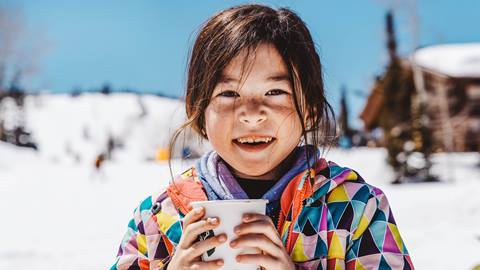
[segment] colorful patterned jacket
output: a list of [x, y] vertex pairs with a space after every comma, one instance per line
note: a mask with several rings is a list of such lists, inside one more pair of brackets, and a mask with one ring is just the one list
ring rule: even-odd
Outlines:
[[[281, 197], [280, 217], [277, 222], [277, 229], [286, 249], [298, 269], [409, 269], [414, 268], [398, 229], [385, 194], [379, 189], [368, 184], [352, 169], [341, 167], [334, 163], [324, 161], [323, 167], [315, 173], [306, 171], [299, 174], [289, 182]], [[133, 218], [128, 225], [127, 231], [121, 243], [115, 263], [111, 269], [165, 269], [174, 252], [182, 233], [182, 217], [192, 209], [188, 205], [189, 201], [200, 200], [208, 200], [193, 167], [182, 174], [175, 180], [176, 188], [170, 186], [159, 195], [146, 198], [135, 210]], [[182, 196], [184, 192], [189, 198]], [[314, 181], [308, 181], [308, 176]]]

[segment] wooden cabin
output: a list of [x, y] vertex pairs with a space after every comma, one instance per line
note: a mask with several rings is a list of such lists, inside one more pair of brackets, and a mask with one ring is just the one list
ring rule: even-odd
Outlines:
[[432, 46], [419, 49], [411, 56], [410, 60], [414, 73], [415, 87], [427, 106], [427, 112], [431, 122], [431, 126], [438, 151], [458, 152], [473, 151], [480, 151], [480, 43], [468, 43], [466, 44], [453, 44]]
[[[434, 145], [434, 151], [441, 152], [445, 151], [450, 152], [480, 151], [480, 43], [472, 43], [468, 44], [461, 44], [439, 45], [426, 47], [416, 50], [408, 61], [402, 61], [402, 65], [406, 65], [413, 70], [416, 91], [420, 99], [426, 106], [426, 111], [430, 120], [430, 127], [433, 133]], [[378, 127], [378, 120], [383, 104], [383, 95], [379, 88], [380, 79], [377, 79], [372, 88], [371, 93], [363, 110], [360, 115], [366, 130], [371, 130]]]

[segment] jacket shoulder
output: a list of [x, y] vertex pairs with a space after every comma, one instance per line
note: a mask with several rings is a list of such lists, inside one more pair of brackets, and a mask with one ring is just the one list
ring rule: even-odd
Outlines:
[[[135, 209], [134, 212], [134, 217], [131, 222], [132, 228], [133, 230], [136, 226], [136, 229], [147, 235], [152, 235], [161, 233], [165, 234], [172, 224], [173, 224], [181, 218], [180, 213], [168, 193], [169, 184], [161, 189], [157, 192], [143, 199]], [[186, 170], [174, 178], [174, 182], [180, 182], [189, 178], [195, 175], [195, 171], [193, 167]]]
[[328, 177], [329, 183], [328, 187], [324, 187], [327, 189], [327, 202], [336, 201], [359, 201], [366, 203], [373, 197], [377, 197], [384, 196], [383, 191], [376, 187], [366, 182], [364, 178], [355, 170], [351, 168], [339, 166], [335, 162], [329, 161], [326, 170], [326, 175], [320, 177], [320, 181], [326, 177]]
[[338, 186], [329, 193], [327, 197], [327, 201], [336, 201], [338, 196], [342, 197], [345, 196], [345, 199], [349, 201], [359, 201], [365, 203], [367, 203], [371, 198], [380, 199], [385, 196], [384, 192], [380, 189], [364, 181], [346, 181]]

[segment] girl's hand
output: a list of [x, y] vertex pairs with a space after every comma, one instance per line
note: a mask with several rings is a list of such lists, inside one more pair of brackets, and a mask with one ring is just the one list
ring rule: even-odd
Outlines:
[[185, 215], [183, 222], [183, 232], [180, 241], [170, 262], [167, 267], [167, 270], [192, 269], [204, 270], [217, 269], [223, 265], [223, 260], [217, 260], [205, 262], [202, 261], [201, 256], [203, 253], [224, 243], [228, 239], [224, 233], [217, 236], [209, 238], [203, 241], [196, 242], [200, 234], [216, 228], [220, 222], [218, 218], [209, 218], [206, 220], [201, 220], [204, 214], [204, 209], [202, 207], [194, 209]]
[[243, 215], [243, 219], [244, 223], [235, 227], [234, 231], [239, 237], [229, 243], [232, 248], [258, 248], [262, 250], [262, 254], [246, 254], [237, 256], [237, 261], [241, 263], [259, 265], [268, 270], [294, 270], [295, 266], [286, 250], [285, 249], [281, 240], [270, 217], [259, 214], [251, 213]]

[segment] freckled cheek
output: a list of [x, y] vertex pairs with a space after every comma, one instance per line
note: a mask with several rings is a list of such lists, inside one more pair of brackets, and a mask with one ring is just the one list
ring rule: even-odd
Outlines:
[[278, 113], [276, 118], [276, 122], [282, 124], [279, 124], [279, 129], [278, 131], [280, 136], [284, 135], [285, 136], [291, 138], [293, 138], [301, 135], [302, 131], [300, 120], [295, 109], [285, 107], [280, 110], [278, 110]]
[[296, 114], [296, 111], [293, 103], [289, 100], [265, 100], [264, 104], [263, 105], [268, 108], [273, 112], [277, 114], [287, 115], [288, 114]]
[[210, 109], [215, 112], [219, 114], [233, 114], [240, 101], [224, 100], [214, 99], [209, 105]]
[[219, 113], [214, 110], [207, 108], [205, 115], [207, 133], [209, 140], [213, 143], [220, 141], [231, 140], [230, 136], [232, 128], [232, 121], [230, 116], [226, 114]]
[[280, 121], [284, 122], [294, 122], [298, 121], [298, 116], [296, 110], [290, 106], [277, 106], [272, 108], [272, 112], [274, 113], [275, 118], [280, 119]]

